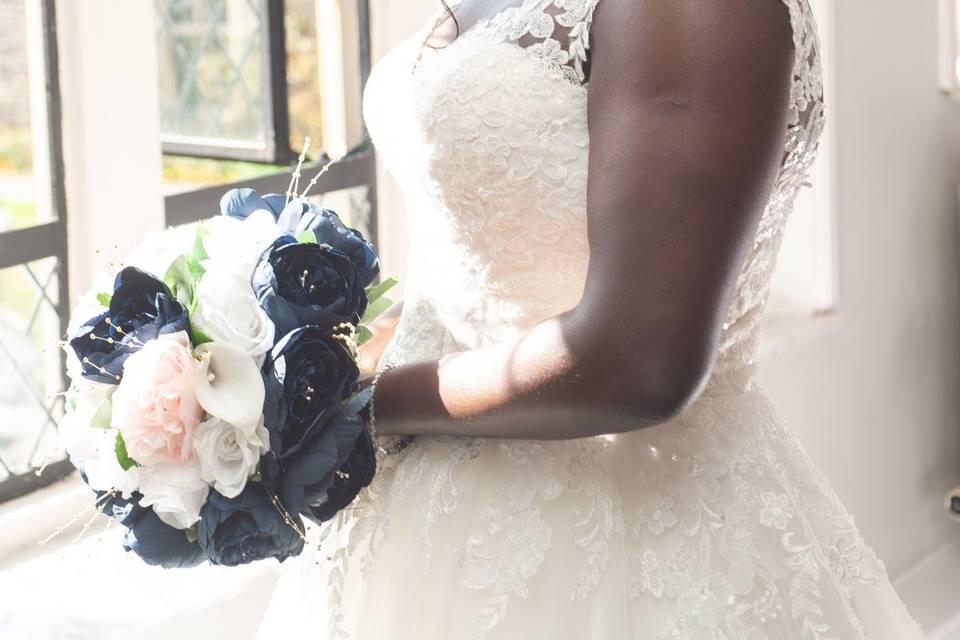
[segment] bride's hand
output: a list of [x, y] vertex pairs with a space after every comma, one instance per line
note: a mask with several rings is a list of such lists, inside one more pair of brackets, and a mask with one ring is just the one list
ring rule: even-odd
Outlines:
[[376, 371], [377, 366], [386, 346], [393, 337], [403, 305], [402, 301], [394, 304], [367, 326], [374, 333], [372, 337], [359, 347], [359, 356], [358, 365], [362, 376], [371, 375]]

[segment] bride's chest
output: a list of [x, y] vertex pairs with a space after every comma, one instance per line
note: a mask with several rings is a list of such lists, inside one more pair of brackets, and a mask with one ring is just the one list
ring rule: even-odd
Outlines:
[[530, 188], [550, 191], [559, 188], [584, 188], [588, 142], [586, 89], [564, 78], [563, 52], [549, 40], [525, 49], [511, 42], [468, 32], [438, 52], [433, 52], [419, 60], [420, 40], [415, 36], [392, 51], [376, 65], [364, 93], [364, 115], [370, 134], [388, 169], [404, 182], [416, 181], [438, 196], [455, 196], [460, 200], [517, 187], [516, 181], [527, 181]]

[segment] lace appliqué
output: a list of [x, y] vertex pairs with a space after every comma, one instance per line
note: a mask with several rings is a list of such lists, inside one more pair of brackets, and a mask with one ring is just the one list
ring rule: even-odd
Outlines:
[[491, 30], [495, 36], [522, 46], [541, 63], [551, 77], [564, 79], [575, 85], [582, 85], [586, 82], [585, 65], [588, 57], [590, 30], [594, 10], [599, 0], [526, 0], [520, 7], [505, 10], [491, 21]]
[[[485, 535], [472, 535], [457, 553], [458, 561], [466, 569], [460, 584], [470, 589], [493, 591], [477, 614], [482, 619], [481, 640], [504, 619], [512, 596], [527, 597], [527, 583], [544, 561], [546, 550], [550, 548], [552, 531], [550, 526], [542, 517], [535, 499], [552, 500], [562, 493], [563, 487], [553, 468], [555, 457], [548, 443], [501, 440], [499, 444], [500, 453], [509, 461], [509, 472], [498, 481], [495, 491], [501, 498], [501, 504], [490, 504], [481, 522]], [[486, 550], [487, 542], [494, 549]]]

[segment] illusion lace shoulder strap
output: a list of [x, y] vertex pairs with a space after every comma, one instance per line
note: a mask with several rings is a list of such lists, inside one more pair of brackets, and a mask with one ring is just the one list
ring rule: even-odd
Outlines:
[[[502, 10], [478, 30], [491, 32], [494, 36], [529, 49], [557, 74], [576, 84], [585, 84], [588, 79], [588, 54], [594, 12], [600, 0], [524, 0], [519, 6]], [[769, 0], [783, 2], [789, 11], [795, 50], [791, 104], [789, 125], [808, 125], [815, 104], [822, 100], [821, 72], [817, 26], [807, 0]]]
[[587, 77], [585, 70], [593, 14], [599, 0], [525, 0], [520, 6], [502, 11], [491, 20], [488, 27], [497, 37], [517, 44], [528, 49], [557, 74], [575, 84], [585, 84]]

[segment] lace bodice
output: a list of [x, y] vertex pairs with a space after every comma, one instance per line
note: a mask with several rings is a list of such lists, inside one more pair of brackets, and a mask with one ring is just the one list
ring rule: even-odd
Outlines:
[[[586, 73], [592, 15], [598, 0], [526, 0], [472, 26], [443, 49], [421, 58], [421, 42], [429, 28], [394, 51], [376, 66], [365, 93], [365, 118], [385, 165], [399, 182], [407, 198], [410, 241], [407, 283], [408, 314], [426, 314], [407, 323], [416, 324], [419, 341], [429, 325], [459, 348], [471, 348], [501, 339], [577, 304], [583, 289], [589, 251], [586, 236], [586, 198], [588, 147]], [[785, 0], [790, 12], [796, 53], [786, 148], [776, 184], [739, 277], [724, 329], [714, 375], [737, 370], [751, 363], [756, 346], [759, 324], [786, 216], [814, 158], [823, 125], [821, 73], [816, 30], [806, 0]]]
[[[863, 541], [835, 493], [754, 382], [757, 333], [785, 219], [814, 159], [824, 120], [817, 36], [807, 0], [782, 0], [789, 9], [796, 51], [786, 144], [779, 174], [738, 279], [710, 384], [700, 398], [674, 421], [626, 433], [556, 441], [418, 435], [410, 447], [383, 460], [372, 483], [318, 535], [316, 559], [304, 565], [325, 573], [309, 581], [329, 597], [329, 638], [375, 639], [656, 638], [678, 640], [911, 640], [922, 637], [889, 586], [882, 564]], [[365, 116], [377, 149], [406, 194], [410, 245], [404, 312], [380, 365], [420, 360], [499, 340], [578, 303], [587, 268], [586, 205], [590, 23], [597, 0], [526, 0], [470, 27], [447, 47], [419, 59], [426, 29], [377, 63], [365, 93]]]

